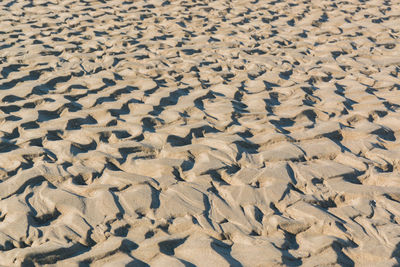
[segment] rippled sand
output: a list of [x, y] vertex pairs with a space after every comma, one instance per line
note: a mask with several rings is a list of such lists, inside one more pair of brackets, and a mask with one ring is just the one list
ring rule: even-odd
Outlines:
[[41, 266], [47, 264], [61, 266], [299, 266], [394, 266], [400, 263], [400, 3], [394, 0], [362, 1], [198, 1], [121, 1], [69, 1], [5, 0], [0, 5], [0, 266]]

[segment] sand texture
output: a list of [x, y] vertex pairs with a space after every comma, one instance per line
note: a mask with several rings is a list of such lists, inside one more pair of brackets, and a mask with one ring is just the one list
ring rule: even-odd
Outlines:
[[399, 266], [400, 259], [400, 1], [391, 0], [339, 1], [295, 0], [217, 0], [151, 0], [147, 1], [99, 0], [2, 0], [0, 6], [0, 266], [326, 266]]

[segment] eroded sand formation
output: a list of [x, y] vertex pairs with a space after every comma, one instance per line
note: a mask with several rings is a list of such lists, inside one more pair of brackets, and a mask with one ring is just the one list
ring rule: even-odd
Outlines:
[[261, 266], [290, 265], [321, 266], [328, 265], [391, 266], [399, 263], [400, 221], [400, 93], [399, 88], [400, 43], [400, 5], [398, 1], [144, 1], [39, 1], [0, 1], [0, 136], [0, 265], [8, 266], [52, 264], [70, 266], [142, 266]]

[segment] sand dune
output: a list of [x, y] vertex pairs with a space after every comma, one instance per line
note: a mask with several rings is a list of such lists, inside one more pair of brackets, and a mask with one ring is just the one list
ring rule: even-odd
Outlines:
[[387, 0], [355, 1], [261, 1], [255, 0], [211, 1], [33, 0], [5, 0], [0, 4], [0, 265], [5, 266], [281, 266], [394, 266], [400, 264], [400, 56], [400, 2]]

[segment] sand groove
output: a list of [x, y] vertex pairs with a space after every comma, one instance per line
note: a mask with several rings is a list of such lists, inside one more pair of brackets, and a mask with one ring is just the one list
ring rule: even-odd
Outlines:
[[400, 3], [388, 0], [354, 1], [250, 1], [246, 0], [222, 1], [129, 1], [59, 0], [7, 1], [0, 4], [0, 265], [13, 266], [63, 265], [68, 266], [280, 266], [331, 266], [392, 266], [400, 263], [400, 112], [400, 44]]

